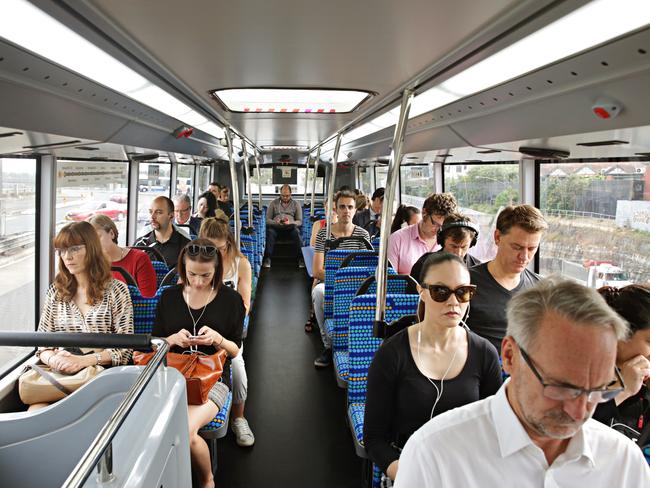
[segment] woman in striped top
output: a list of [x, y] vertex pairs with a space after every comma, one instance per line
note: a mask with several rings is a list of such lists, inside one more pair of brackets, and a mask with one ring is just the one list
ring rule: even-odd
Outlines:
[[[77, 222], [65, 226], [55, 238], [54, 244], [58, 258], [58, 271], [53, 284], [49, 287], [38, 329], [43, 332], [133, 333], [133, 313], [131, 300], [126, 284], [112, 278], [109, 264], [103, 253], [97, 233], [89, 222]], [[95, 365], [113, 366], [127, 364], [131, 356], [131, 351], [122, 349], [107, 349], [92, 354], [76, 355], [63, 349], [43, 348], [37, 353], [41, 361], [55, 371], [68, 374], [74, 374], [88, 366]], [[46, 405], [36, 404], [30, 408], [38, 408]]]

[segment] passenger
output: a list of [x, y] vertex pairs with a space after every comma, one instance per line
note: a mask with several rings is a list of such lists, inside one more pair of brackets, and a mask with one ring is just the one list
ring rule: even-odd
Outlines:
[[389, 237], [388, 250], [388, 259], [399, 274], [409, 274], [414, 263], [425, 253], [434, 251], [437, 245], [436, 236], [446, 217], [457, 210], [457, 202], [453, 195], [449, 193], [437, 194], [433, 193], [424, 201], [422, 211], [422, 220], [417, 224], [398, 230]]
[[405, 227], [419, 223], [422, 219], [420, 210], [415, 207], [401, 204], [398, 208], [393, 219], [391, 226], [391, 234]]
[[506, 331], [506, 307], [510, 299], [517, 293], [532, 286], [541, 278], [526, 268], [537, 251], [543, 233], [548, 226], [541, 212], [531, 205], [522, 204], [515, 206], [508, 206], [498, 215], [494, 235], [494, 240], [497, 247], [497, 254], [493, 260], [476, 266], [470, 269], [472, 283], [478, 286], [476, 297], [472, 300], [471, 312], [466, 322], [473, 331], [489, 340], [500, 350], [502, 340]]
[[[354, 215], [358, 215], [360, 212], [364, 211], [369, 208], [370, 204], [370, 202], [367, 196], [361, 193], [360, 193], [356, 195], [356, 212], [358, 212]], [[355, 190], [355, 194], [357, 191], [359, 190]]]
[[619, 289], [604, 286], [598, 290], [612, 308], [629, 323], [631, 336], [618, 342], [616, 361], [625, 384], [625, 390], [614, 399], [598, 405], [594, 414], [594, 418], [620, 432], [633, 440], [637, 444], [643, 430], [649, 428], [650, 414], [650, 288], [639, 285], [629, 285]]
[[194, 216], [196, 218], [200, 220], [206, 218], [215, 216], [215, 212], [217, 208], [217, 200], [211, 192], [207, 191], [199, 196], [197, 204], [197, 211]]
[[214, 195], [216, 200], [218, 200], [221, 194], [221, 188], [222, 188], [221, 184], [215, 181], [214, 181], [209, 184], [208, 191]]
[[230, 189], [226, 186], [221, 185], [220, 188], [220, 192], [217, 198], [217, 209], [221, 209], [225, 215], [229, 217], [233, 215], [233, 204], [230, 200]]
[[[325, 259], [325, 245], [327, 238], [327, 228], [322, 228], [317, 235], [313, 263], [313, 276], [320, 282], [312, 288], [312, 301], [324, 348], [320, 356], [314, 361], [314, 365], [319, 368], [329, 367], [332, 361], [331, 339], [326, 332], [324, 322], [324, 315], [325, 271], [324, 267]], [[345, 237], [354, 237], [370, 239], [368, 232], [360, 227], [352, 223], [356, 208], [356, 202], [354, 193], [350, 191], [339, 191], [334, 198], [334, 206], [338, 219], [337, 223], [330, 226], [330, 239]], [[357, 240], [351, 240], [342, 243], [338, 249], [367, 249], [363, 243]]]
[[379, 235], [380, 231], [381, 218], [385, 189], [382, 187], [375, 190], [372, 195], [370, 206], [368, 209], [355, 214], [353, 223], [366, 230], [370, 236], [374, 236]]
[[[222, 280], [225, 285], [235, 290], [241, 295], [247, 314], [250, 308], [252, 281], [251, 265], [247, 259], [237, 248], [235, 239], [230, 230], [228, 219], [222, 211], [217, 210], [217, 217], [205, 219], [201, 225], [199, 237], [209, 239], [217, 248], [222, 258], [224, 273]], [[244, 447], [252, 446], [256, 440], [244, 415], [244, 409], [247, 396], [248, 381], [243, 354], [243, 344], [241, 345], [239, 354], [232, 359], [232, 368], [233, 396], [231, 413], [232, 427], [238, 445]]]
[[597, 404], [612, 399], [621, 392], [619, 375], [615, 367], [617, 341], [626, 338], [627, 328], [623, 320], [607, 306], [596, 290], [565, 280], [548, 279], [516, 295], [508, 305], [508, 330], [502, 346], [503, 367], [511, 376], [494, 396], [444, 413], [431, 420], [411, 436], [401, 455], [395, 487], [495, 487], [499, 486], [536, 487], [598, 487], [637, 488], [650, 486], [650, 470], [641, 451], [629, 439], [590, 418]]
[[[194, 347], [204, 354], [215, 354], [218, 349], [224, 349], [231, 359], [240, 353], [245, 309], [241, 296], [235, 291], [226, 286], [222, 286], [223, 264], [217, 248], [207, 239], [196, 239], [183, 248], [178, 261], [178, 271], [181, 283], [165, 289], [159, 301], [152, 335], [164, 337], [170, 345], [172, 352], [181, 353], [190, 351]], [[207, 444], [198, 434], [199, 429], [209, 423], [224, 406], [229, 389], [229, 374], [225, 368], [221, 379], [209, 392], [209, 400], [203, 405], [188, 405], [191, 459], [202, 487], [214, 487], [210, 454]]]
[[[458, 256], [463, 259], [468, 269], [482, 263], [468, 252], [470, 248], [476, 245], [479, 233], [479, 228], [467, 217], [457, 213], [453, 213], [445, 219], [441, 228], [438, 232], [437, 241], [442, 247], [436, 252], [447, 252]], [[425, 253], [412, 267], [410, 274], [415, 280], [419, 282], [422, 275], [421, 271], [424, 263], [428, 257], [435, 253]]]
[[459, 257], [446, 253], [436, 253], [427, 259], [423, 267], [423, 284], [417, 286], [421, 301], [418, 315], [420, 322], [405, 329], [385, 341], [376, 353], [369, 369], [364, 428], [364, 441], [369, 457], [391, 481], [397, 474], [401, 449], [412, 434], [433, 417], [452, 409], [487, 397], [496, 393], [502, 383], [501, 370], [496, 349], [487, 341], [460, 325], [475, 291], [464, 263]]
[[197, 235], [201, 224], [201, 219], [192, 215], [191, 213], [192, 207], [192, 203], [190, 197], [185, 194], [180, 194], [173, 197], [175, 221], [176, 224], [181, 225], [188, 225], [192, 235]]
[[294, 254], [298, 260], [299, 267], [304, 267], [304, 263], [301, 256], [302, 240], [300, 234], [299, 228], [302, 224], [302, 210], [300, 204], [296, 201], [292, 199], [291, 188], [287, 183], [280, 188], [281, 196], [270, 203], [267, 210], [266, 221], [267, 225], [266, 230], [266, 245], [263, 263], [264, 268], [270, 268], [271, 264], [271, 259], [277, 238], [281, 235], [291, 239], [294, 247]]
[[152, 231], [139, 238], [134, 245], [139, 246], [146, 246], [154, 248], [160, 252], [169, 268], [176, 266], [179, 254], [189, 239], [173, 227], [172, 223], [174, 215], [174, 203], [168, 197], [160, 196], [154, 199], [151, 203], [149, 209]]
[[[321, 219], [313, 224], [312, 231], [310, 239], [310, 246], [315, 247], [316, 240], [318, 233], [322, 229], [326, 228], [327, 223], [327, 219]], [[330, 218], [332, 224], [336, 224], [338, 221], [338, 216], [336, 211], [332, 210]]]
[[[148, 255], [143, 251], [126, 247], [121, 247], [117, 244], [119, 234], [116, 226], [112, 219], [105, 215], [100, 214], [96, 214], [88, 220], [94, 228], [98, 236], [104, 255], [112, 266], [121, 267], [134, 278], [142, 295], [146, 297], [151, 297], [155, 295], [157, 288], [157, 280], [155, 271]], [[113, 271], [112, 277], [126, 283], [125, 279], [119, 272]]]
[[[79, 332], [132, 334], [134, 330], [132, 305], [127, 285], [111, 277], [109, 261], [105, 257], [96, 231], [89, 222], [76, 222], [63, 227], [53, 241], [58, 259], [58, 270], [53, 283], [48, 290], [38, 328], [38, 332]], [[91, 365], [115, 366], [127, 364], [133, 351], [124, 349], [106, 349], [82, 355], [61, 348], [40, 348], [36, 354], [42, 362], [54, 371], [66, 374], [74, 374]], [[45, 403], [30, 405], [30, 410], [45, 407]]]

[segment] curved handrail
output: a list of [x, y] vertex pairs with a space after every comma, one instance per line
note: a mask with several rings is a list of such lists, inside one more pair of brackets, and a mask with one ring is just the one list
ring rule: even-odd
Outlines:
[[33, 347], [72, 347], [97, 348], [147, 349], [151, 343], [151, 336], [148, 334], [118, 334], [96, 333], [44, 332], [0, 332], [0, 346]]
[[98, 434], [87, 451], [62, 486], [68, 488], [81, 488], [92, 473], [95, 467], [100, 461], [120, 428], [140, 397], [144, 390], [151, 380], [156, 370], [163, 361], [169, 348], [168, 344], [164, 339], [153, 338], [150, 344], [156, 346], [156, 351], [152, 359], [145, 367], [125, 396], [122, 402]]

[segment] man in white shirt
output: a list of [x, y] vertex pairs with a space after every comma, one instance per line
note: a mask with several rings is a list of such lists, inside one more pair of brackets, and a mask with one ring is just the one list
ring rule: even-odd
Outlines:
[[508, 330], [502, 344], [503, 368], [512, 376], [494, 396], [439, 415], [427, 423], [409, 439], [400, 458], [395, 487], [515, 487], [520, 488], [599, 487], [636, 488], [650, 486], [650, 470], [640, 449], [626, 437], [591, 418], [596, 404], [612, 398], [620, 391], [622, 379], [615, 369], [617, 341], [627, 336], [627, 326], [594, 290], [566, 280], [547, 279], [515, 296], [508, 304]]

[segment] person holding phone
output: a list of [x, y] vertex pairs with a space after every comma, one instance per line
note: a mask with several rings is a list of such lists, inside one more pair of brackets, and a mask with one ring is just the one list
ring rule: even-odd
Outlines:
[[[239, 293], [222, 284], [223, 262], [217, 247], [208, 239], [200, 238], [187, 244], [180, 253], [177, 267], [180, 283], [165, 290], [160, 299], [152, 332], [153, 336], [164, 337], [171, 346], [171, 352], [181, 353], [197, 350], [208, 355], [215, 354], [220, 349], [224, 349], [230, 358], [238, 356], [242, 343], [243, 324], [245, 313], [244, 303]], [[190, 449], [192, 464], [198, 473], [201, 487], [214, 487], [214, 482], [208, 445], [198, 434], [199, 429], [211, 421], [224, 405], [229, 391], [229, 360], [226, 365], [220, 382], [216, 383], [210, 392], [208, 401], [201, 405], [188, 405], [190, 437]]]

